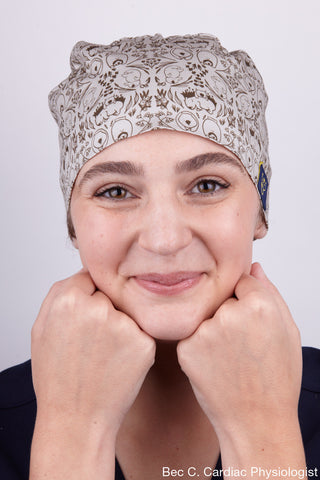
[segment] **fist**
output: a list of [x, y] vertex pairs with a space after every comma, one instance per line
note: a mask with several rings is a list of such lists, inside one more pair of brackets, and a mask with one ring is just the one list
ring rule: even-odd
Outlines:
[[259, 264], [253, 264], [250, 275], [243, 274], [235, 288], [234, 296], [221, 305], [213, 317], [203, 322], [192, 336], [179, 342], [177, 349], [179, 363], [190, 381], [195, 395], [217, 432], [230, 432], [237, 427], [243, 432], [251, 428], [253, 424], [261, 425], [265, 422], [270, 422], [277, 418], [296, 416], [301, 383], [302, 367], [302, 358], [299, 332], [283, 299], [272, 283], [268, 280]]
[[82, 271], [67, 279], [56, 283], [52, 288], [44, 301], [32, 330], [32, 372], [38, 407], [38, 415], [53, 416], [76, 416], [80, 419], [97, 420], [104, 423], [109, 430], [117, 431], [125, 414], [135, 399], [146, 375], [154, 361], [155, 351], [155, 341], [141, 330], [133, 320], [125, 314], [115, 309], [108, 297], [97, 290], [88, 272]]

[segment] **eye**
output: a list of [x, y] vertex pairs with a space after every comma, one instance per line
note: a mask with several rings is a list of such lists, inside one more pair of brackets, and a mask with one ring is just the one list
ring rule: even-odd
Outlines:
[[195, 186], [191, 189], [191, 193], [198, 194], [202, 194], [206, 195], [211, 194], [221, 189], [222, 188], [226, 188], [230, 185], [224, 184], [211, 179], [202, 179], [194, 185]]
[[109, 188], [98, 191], [95, 195], [97, 197], [104, 197], [108, 199], [115, 200], [121, 200], [133, 197], [133, 195], [125, 188], [120, 185], [116, 185]]

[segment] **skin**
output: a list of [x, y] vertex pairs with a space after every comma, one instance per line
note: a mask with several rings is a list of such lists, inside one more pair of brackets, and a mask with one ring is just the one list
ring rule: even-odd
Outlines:
[[[214, 466], [220, 451], [224, 468], [245, 468], [250, 479], [250, 469], [254, 464], [266, 468], [306, 468], [297, 413], [301, 376], [301, 349], [299, 333], [284, 301], [258, 264], [251, 265], [253, 239], [263, 237], [266, 232], [255, 187], [235, 156], [215, 143], [193, 135], [167, 131], [157, 131], [130, 138], [109, 147], [92, 159], [81, 169], [74, 187], [71, 202], [71, 213], [76, 235], [74, 242], [82, 260], [83, 271], [54, 285], [43, 303], [32, 332], [32, 364], [38, 411], [32, 447], [30, 480], [51, 479], [113, 479], [115, 453], [127, 479], [162, 478], [162, 466], [184, 467], [183, 478], [188, 479], [187, 466], [195, 465], [200, 473], [205, 466]], [[163, 275], [179, 271], [197, 272], [197, 281], [178, 292], [161, 294], [145, 289], [137, 279], [143, 274], [155, 272]], [[200, 168], [182, 171], [181, 163], [197, 157], [213, 159], [212, 155], [228, 155], [229, 160], [210, 162]], [[101, 165], [111, 161], [118, 168], [121, 161], [132, 162], [139, 174], [101, 172]]]
[[[250, 273], [253, 238], [261, 238], [267, 231], [258, 214], [259, 205], [255, 188], [235, 156], [219, 145], [199, 137], [175, 132], [161, 131], [137, 136], [111, 146], [85, 165], [78, 176], [72, 196], [71, 213], [76, 234], [74, 245], [78, 248], [84, 268], [88, 270], [97, 288], [108, 296], [116, 307], [130, 316], [147, 333], [155, 338], [165, 340], [179, 340], [192, 334], [203, 320], [210, 317], [224, 301], [233, 294], [234, 287], [243, 272]], [[138, 286], [134, 278], [138, 274], [154, 272], [166, 273], [184, 271], [200, 271], [202, 278], [197, 286], [178, 296], [157, 296]], [[97, 164], [110, 161], [118, 162], [125, 159], [144, 169], [144, 175], [99, 174], [85, 183], [80, 184], [87, 172]], [[225, 153], [239, 166], [214, 164], [189, 172], [176, 174], [175, 169], [179, 162], [208, 153]], [[93, 198], [94, 194], [109, 186], [117, 185], [117, 182], [126, 186], [132, 196], [122, 200], [111, 200], [104, 196]], [[228, 187], [210, 184], [216, 191], [210, 195], [198, 193], [197, 181], [207, 177]]]

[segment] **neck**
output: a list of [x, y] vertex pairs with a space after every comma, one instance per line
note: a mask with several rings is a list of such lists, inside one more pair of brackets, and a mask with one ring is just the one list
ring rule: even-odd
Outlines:
[[[213, 429], [209, 421], [197, 402], [188, 378], [182, 371], [178, 362], [176, 350], [177, 342], [161, 342], [157, 342], [157, 350], [155, 362], [148, 374], [134, 403], [128, 413], [120, 429], [118, 447], [123, 441], [127, 446], [128, 439], [144, 438], [150, 440], [150, 432], [157, 438], [162, 438], [164, 433], [168, 443], [170, 437], [173, 442], [183, 442], [190, 437], [192, 431], [199, 437], [203, 437], [208, 445], [212, 446], [212, 441], [216, 449], [217, 440]], [[186, 435], [186, 428], [189, 433]]]
[[157, 345], [155, 363], [148, 373], [137, 398], [133, 406], [133, 411], [152, 412], [155, 416], [176, 417], [186, 413], [186, 410], [194, 409], [194, 405], [196, 402], [189, 380], [183, 372], [178, 362], [176, 349], [177, 347], [177, 342], [172, 342], [158, 341]]
[[176, 382], [186, 381], [187, 379], [182, 371], [180, 366], [178, 362], [177, 353], [177, 341], [166, 341], [158, 340], [157, 342], [155, 363], [149, 373], [149, 376], [159, 383], [159, 385], [165, 385], [167, 388], [171, 385], [176, 385]]

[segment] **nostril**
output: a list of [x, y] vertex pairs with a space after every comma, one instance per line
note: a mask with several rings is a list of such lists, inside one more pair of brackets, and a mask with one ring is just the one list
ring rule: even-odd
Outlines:
[[149, 228], [141, 232], [139, 238], [139, 245], [144, 249], [160, 255], [173, 255], [185, 248], [192, 242], [192, 232], [186, 227], [178, 227], [177, 224], [174, 228], [170, 228], [168, 224], [166, 228], [162, 228], [158, 225], [154, 228]]

